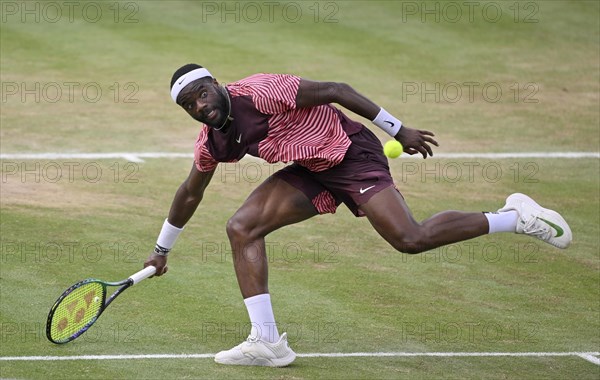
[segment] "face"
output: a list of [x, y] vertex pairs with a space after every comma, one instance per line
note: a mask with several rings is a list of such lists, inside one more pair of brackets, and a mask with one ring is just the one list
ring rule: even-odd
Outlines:
[[227, 96], [219, 85], [217, 81], [211, 78], [206, 78], [195, 81], [189, 84], [183, 89], [178, 97], [178, 104], [194, 119], [214, 128], [220, 128], [224, 123], [228, 115], [228, 105]]

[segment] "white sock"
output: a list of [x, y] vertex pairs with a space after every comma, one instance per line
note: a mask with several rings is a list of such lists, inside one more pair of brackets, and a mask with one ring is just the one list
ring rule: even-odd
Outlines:
[[484, 214], [488, 220], [489, 226], [489, 234], [500, 232], [516, 232], [516, 227], [519, 215], [516, 211], [512, 210], [504, 212], [497, 213], [485, 212]]
[[256, 336], [260, 339], [267, 342], [274, 343], [279, 340], [279, 336], [271, 303], [270, 294], [266, 293], [244, 299], [244, 302], [247, 308], [253, 330], [256, 330]]

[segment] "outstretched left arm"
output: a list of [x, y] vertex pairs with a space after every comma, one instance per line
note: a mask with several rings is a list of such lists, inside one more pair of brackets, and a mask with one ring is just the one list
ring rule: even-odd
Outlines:
[[317, 82], [304, 79], [301, 79], [296, 98], [296, 104], [298, 108], [303, 108], [316, 106], [331, 103], [336, 103], [353, 112], [367, 119], [372, 120], [379, 114], [380, 107], [367, 98], [357, 92], [349, 85], [344, 83], [328, 82]]
[[[301, 79], [296, 97], [296, 107], [303, 108], [332, 103], [336, 103], [353, 112], [363, 117], [372, 121], [376, 118], [382, 108], [356, 91], [352, 87], [344, 83], [328, 82], [319, 82]], [[434, 155], [429, 144], [438, 145], [438, 143], [431, 137], [435, 135], [431, 131], [413, 129], [405, 126], [402, 126], [394, 138], [402, 143], [404, 147], [404, 151], [409, 154], [421, 153], [424, 158]]]

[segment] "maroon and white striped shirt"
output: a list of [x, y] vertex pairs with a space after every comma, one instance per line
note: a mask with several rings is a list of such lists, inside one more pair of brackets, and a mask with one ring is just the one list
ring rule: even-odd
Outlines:
[[339, 110], [329, 104], [306, 108], [296, 108], [296, 99], [300, 78], [292, 75], [274, 74], [256, 74], [226, 86], [231, 98], [233, 120], [226, 132], [217, 131], [205, 125], [201, 130], [195, 145], [195, 164], [200, 172], [213, 171], [219, 162], [236, 162], [246, 154], [262, 158], [270, 163], [281, 162], [295, 162], [312, 171], [322, 171], [338, 164], [342, 161], [351, 142], [348, 136], [359, 131], [364, 126], [349, 119]]

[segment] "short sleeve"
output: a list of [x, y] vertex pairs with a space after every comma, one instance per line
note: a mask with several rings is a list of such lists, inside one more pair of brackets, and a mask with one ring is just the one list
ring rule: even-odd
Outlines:
[[287, 74], [256, 74], [241, 81], [247, 92], [252, 98], [257, 110], [265, 114], [271, 115], [285, 112], [296, 108], [296, 98], [300, 81], [299, 77]]
[[194, 162], [198, 171], [203, 172], [209, 172], [213, 170], [217, 167], [218, 163], [213, 157], [207, 148], [206, 144], [208, 137], [208, 127], [205, 126], [201, 131], [199, 135], [195, 145], [194, 156]]

